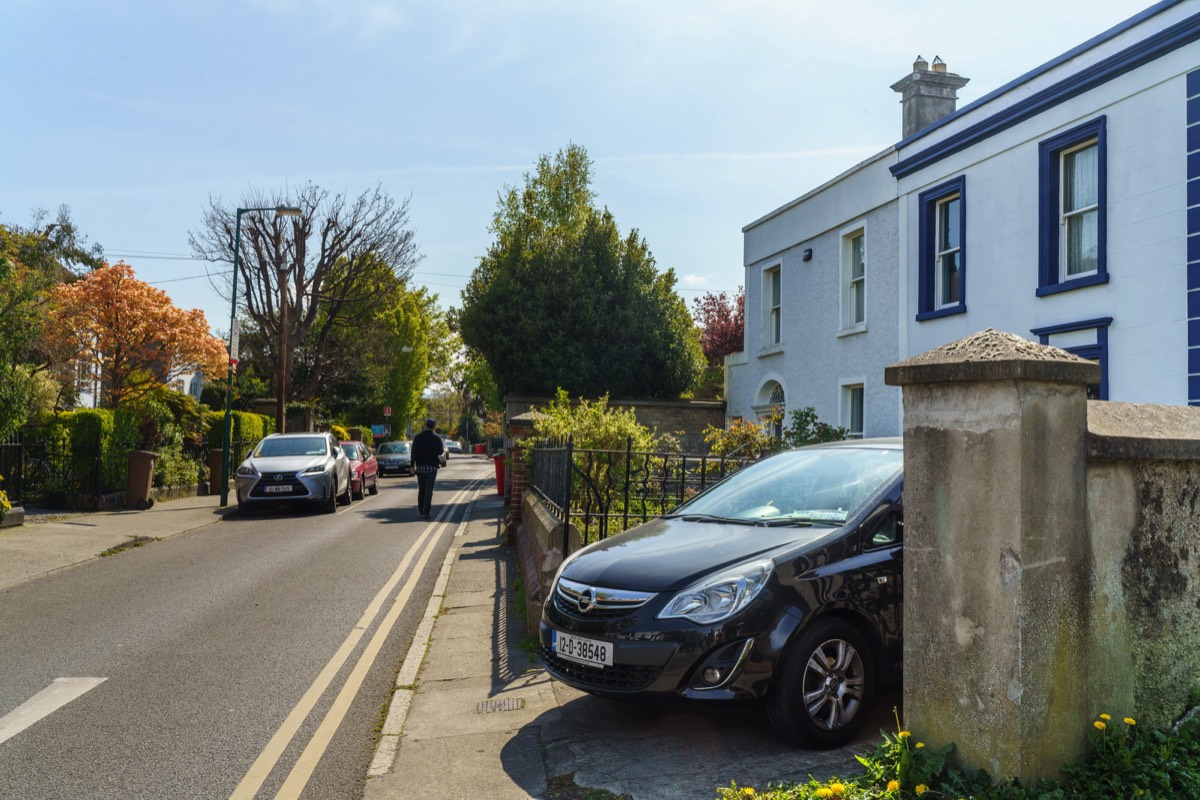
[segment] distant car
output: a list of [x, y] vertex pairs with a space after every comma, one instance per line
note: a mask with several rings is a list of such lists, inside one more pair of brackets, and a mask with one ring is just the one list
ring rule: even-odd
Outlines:
[[446, 447], [449, 453], [458, 454], [463, 454], [463, 449], [461, 444], [459, 441], [450, 439], [445, 441]]
[[372, 495], [378, 494], [379, 467], [375, 456], [366, 447], [362, 442], [354, 441], [342, 441], [340, 446], [350, 461], [352, 491], [356, 499], [363, 499], [368, 492]]
[[383, 475], [394, 474], [411, 476], [413, 472], [410, 443], [406, 441], [393, 441], [380, 444], [375, 452], [379, 468], [379, 473]]
[[269, 435], [260, 442], [236, 470], [236, 493], [239, 512], [250, 513], [256, 506], [285, 502], [300, 502], [317, 504], [330, 513], [335, 512], [337, 503], [349, 504], [352, 499], [352, 481], [350, 461], [334, 437], [326, 433], [289, 433]]

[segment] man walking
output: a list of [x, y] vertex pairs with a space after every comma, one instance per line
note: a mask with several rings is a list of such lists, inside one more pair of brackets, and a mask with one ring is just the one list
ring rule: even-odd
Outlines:
[[436, 423], [434, 419], [430, 418], [425, 421], [425, 429], [414, 437], [411, 450], [411, 456], [418, 483], [418, 511], [422, 519], [426, 520], [430, 519], [431, 504], [434, 484], [439, 464], [440, 457], [444, 449], [443, 440], [435, 433]]

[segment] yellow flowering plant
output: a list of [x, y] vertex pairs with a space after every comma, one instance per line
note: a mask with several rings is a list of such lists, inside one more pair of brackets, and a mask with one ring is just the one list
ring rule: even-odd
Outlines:
[[895, 735], [881, 730], [882, 740], [870, 756], [856, 756], [857, 760], [865, 767], [870, 784], [886, 790], [887, 796], [906, 797], [916, 793], [917, 788], [935, 784], [944, 771], [947, 759], [953, 750], [952, 744], [941, 749], [927, 748], [924, 742], [915, 741], [912, 732], [903, 727], [899, 718], [898, 711], [894, 709], [897, 729]]

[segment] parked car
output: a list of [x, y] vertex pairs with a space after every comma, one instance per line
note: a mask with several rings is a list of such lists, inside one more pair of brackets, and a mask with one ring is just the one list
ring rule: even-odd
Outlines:
[[461, 444], [458, 440], [449, 439], [445, 441], [447, 452], [455, 454], [463, 454], [463, 449]]
[[628, 700], [763, 701], [773, 727], [785, 738], [821, 747], [840, 746], [859, 730], [878, 685], [899, 680], [901, 661], [902, 545], [902, 451], [899, 439], [840, 442], [787, 451], [748, 466], [681, 505], [666, 516], [588, 546], [566, 559], [556, 575], [540, 621], [540, 641], [546, 670], [566, 684], [597, 695]]
[[250, 513], [255, 506], [285, 502], [317, 503], [327, 512], [335, 512], [337, 503], [349, 504], [352, 499], [351, 471], [349, 459], [334, 437], [326, 433], [288, 433], [269, 435], [260, 442], [236, 470], [236, 492], [239, 512]]
[[369, 491], [372, 496], [378, 493], [379, 466], [376, 458], [361, 441], [344, 441], [339, 443], [350, 462], [352, 492], [356, 499], [363, 499]]
[[411, 444], [406, 441], [393, 441], [380, 444], [376, 451], [376, 456], [379, 467], [380, 474], [385, 475], [392, 474], [413, 475], [413, 467], [411, 459]]

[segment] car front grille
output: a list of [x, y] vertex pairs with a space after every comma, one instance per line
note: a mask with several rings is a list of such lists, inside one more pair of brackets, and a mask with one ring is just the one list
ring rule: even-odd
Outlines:
[[[264, 473], [258, 482], [250, 492], [250, 497], [274, 498], [283, 499], [295, 497], [305, 497], [309, 496], [307, 488], [297, 477], [296, 472], [283, 472], [281, 473]], [[267, 492], [267, 486], [291, 485], [292, 489], [288, 492]]]
[[554, 604], [558, 611], [574, 619], [583, 620], [600, 620], [620, 618], [632, 613], [654, 597], [653, 593], [640, 592], [594, 587], [562, 578], [554, 588]]
[[661, 674], [661, 667], [640, 665], [629, 665], [617, 664], [611, 667], [594, 667], [570, 661], [560, 657], [548, 647], [543, 646], [541, 653], [544, 665], [549, 673], [567, 683], [589, 689], [615, 691], [638, 691], [646, 688]]

